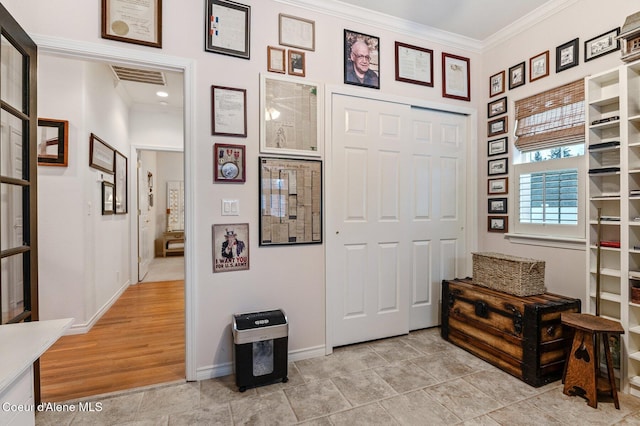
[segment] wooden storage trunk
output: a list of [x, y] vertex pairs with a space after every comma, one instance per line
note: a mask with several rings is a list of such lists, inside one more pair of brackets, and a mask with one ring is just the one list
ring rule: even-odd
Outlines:
[[443, 338], [533, 386], [538, 387], [561, 378], [567, 351], [571, 349], [572, 329], [562, 326], [560, 316], [562, 312], [581, 312], [581, 300], [548, 293], [534, 296], [520, 297], [473, 284], [470, 278], [465, 279], [443, 280], [442, 287], [441, 334]]

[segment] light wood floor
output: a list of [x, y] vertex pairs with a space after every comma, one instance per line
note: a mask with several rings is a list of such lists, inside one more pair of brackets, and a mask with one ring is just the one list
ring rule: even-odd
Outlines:
[[155, 384], [185, 379], [184, 290], [184, 280], [174, 281], [140, 283], [129, 287], [87, 334], [64, 336], [41, 357], [41, 393], [43, 402], [56, 402]]

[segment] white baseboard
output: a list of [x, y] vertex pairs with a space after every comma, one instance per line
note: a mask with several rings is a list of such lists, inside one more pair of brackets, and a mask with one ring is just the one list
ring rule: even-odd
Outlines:
[[[196, 380], [201, 381], [233, 374], [233, 362], [227, 362], [225, 363], [197, 368], [197, 376]], [[325, 348], [324, 344], [319, 346], [292, 351], [288, 352], [288, 361], [293, 362], [323, 356], [325, 356]]]
[[64, 335], [70, 335], [85, 334], [90, 331], [95, 324], [111, 307], [119, 298], [130, 285], [130, 281], [127, 281], [90, 319], [88, 322], [80, 324], [74, 324], [66, 331]]

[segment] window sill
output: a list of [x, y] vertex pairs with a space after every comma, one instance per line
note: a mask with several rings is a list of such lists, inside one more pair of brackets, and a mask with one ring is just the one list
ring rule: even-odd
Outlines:
[[560, 248], [565, 249], [586, 251], [586, 239], [582, 238], [575, 238], [544, 235], [522, 234], [508, 233], [504, 236], [511, 242], [517, 244], [521, 244]]

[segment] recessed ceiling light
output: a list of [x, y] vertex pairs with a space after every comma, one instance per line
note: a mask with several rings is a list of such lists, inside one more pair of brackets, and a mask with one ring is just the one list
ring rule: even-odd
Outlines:
[[169, 96], [167, 92], [162, 91], [158, 91], [157, 93], [156, 91], [156, 95], [160, 97], [167, 97]]
[[164, 101], [160, 101], [159, 104], [163, 106], [168, 106], [168, 102]]

